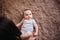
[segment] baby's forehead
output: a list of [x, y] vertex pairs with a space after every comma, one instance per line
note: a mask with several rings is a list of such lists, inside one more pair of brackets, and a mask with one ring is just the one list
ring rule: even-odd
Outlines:
[[23, 12], [25, 13], [23, 14], [31, 14], [33, 13], [29, 10], [27, 10]]

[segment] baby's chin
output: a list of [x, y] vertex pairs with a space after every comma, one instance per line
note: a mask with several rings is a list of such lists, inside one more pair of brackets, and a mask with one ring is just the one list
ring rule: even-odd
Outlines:
[[24, 18], [27, 19], [32, 19], [34, 17], [29, 17], [31, 18]]
[[33, 18], [28, 18], [31, 19]]
[[32, 16], [29, 18], [34, 18]]
[[30, 17], [31, 20], [33, 17]]

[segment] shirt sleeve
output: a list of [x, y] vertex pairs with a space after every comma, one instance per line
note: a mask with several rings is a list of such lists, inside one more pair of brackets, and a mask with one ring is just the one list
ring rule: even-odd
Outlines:
[[33, 25], [37, 23], [36, 22], [33, 18]]

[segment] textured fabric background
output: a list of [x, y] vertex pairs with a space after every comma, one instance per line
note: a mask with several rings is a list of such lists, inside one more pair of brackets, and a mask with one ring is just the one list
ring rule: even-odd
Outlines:
[[33, 13], [34, 18], [35, 18], [37, 23], [39, 27], [39, 35], [37, 40], [60, 40], [60, 0], [2, 0], [2, 14], [3, 14], [10, 19], [13, 20], [13, 21], [15, 24], [19, 23], [22, 18], [22, 14], [24, 9], [30, 9]]
[[0, 17], [2, 14], [2, 0], [0, 0]]

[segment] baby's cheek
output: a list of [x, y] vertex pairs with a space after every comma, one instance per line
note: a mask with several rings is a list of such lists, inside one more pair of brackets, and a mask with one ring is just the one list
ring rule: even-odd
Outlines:
[[30, 17], [33, 18], [32, 14]]
[[28, 16], [25, 16], [25, 18], [28, 18]]

